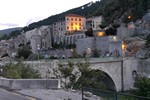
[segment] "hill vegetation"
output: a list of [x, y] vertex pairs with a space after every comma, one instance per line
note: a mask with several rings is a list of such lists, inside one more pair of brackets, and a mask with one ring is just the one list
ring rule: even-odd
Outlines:
[[[38, 22], [35, 22], [27, 26], [22, 28], [23, 32], [24, 30], [25, 32], [41, 26], [44, 25], [50, 25], [57, 21], [59, 18], [65, 15], [70, 13], [77, 14], [84, 16], [88, 18], [88, 17], [97, 16], [103, 15], [104, 19], [104, 23], [107, 25], [114, 22], [114, 20], [118, 20], [118, 19], [122, 18], [122, 22], [128, 23], [126, 22], [131, 21], [136, 21], [137, 19], [141, 19], [144, 14], [150, 9], [150, 0], [101, 0], [94, 3], [91, 2], [82, 6], [72, 9], [69, 10], [59, 14], [55, 15], [53, 15], [45, 19]], [[128, 16], [130, 15], [131, 16], [130, 20], [128, 20]], [[123, 15], [123, 19], [122, 17]], [[10, 35], [9, 37], [11, 37]]]
[[103, 15], [106, 23], [108, 24], [113, 22], [114, 20], [120, 18], [123, 14], [124, 16], [124, 21], [126, 21], [127, 16], [130, 15], [132, 16], [132, 20], [134, 21], [141, 18], [150, 8], [150, 0], [101, 0], [94, 3], [89, 3], [84, 5], [77, 8], [72, 9], [67, 11], [60, 14], [55, 15], [51, 16], [46, 19], [42, 20], [38, 22], [33, 23], [28, 26], [24, 27], [23, 30], [26, 31], [30, 30], [43, 25], [50, 25], [57, 21], [58, 19], [59, 18], [65, 15], [70, 13], [77, 14], [87, 17], [87, 18], [93, 16], [98, 16]]

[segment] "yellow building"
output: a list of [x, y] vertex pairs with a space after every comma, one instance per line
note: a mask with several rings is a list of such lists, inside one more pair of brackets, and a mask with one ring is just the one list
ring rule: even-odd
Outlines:
[[54, 23], [53, 28], [53, 32], [55, 36], [55, 34], [60, 35], [65, 35], [66, 33], [70, 33], [76, 31], [85, 31], [86, 29], [86, 18], [83, 16], [75, 14], [69, 14], [65, 15], [65, 16], [61, 18], [60, 17], [58, 21]]

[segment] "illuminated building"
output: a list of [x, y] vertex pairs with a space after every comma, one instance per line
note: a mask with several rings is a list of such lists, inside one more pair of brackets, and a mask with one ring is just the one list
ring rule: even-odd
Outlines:
[[60, 17], [58, 21], [53, 24], [53, 30], [54, 36], [55, 34], [60, 35], [65, 35], [66, 33], [70, 33], [76, 31], [85, 31], [86, 27], [86, 18], [82, 16], [75, 14], [69, 14], [65, 15], [65, 16], [61, 18]]

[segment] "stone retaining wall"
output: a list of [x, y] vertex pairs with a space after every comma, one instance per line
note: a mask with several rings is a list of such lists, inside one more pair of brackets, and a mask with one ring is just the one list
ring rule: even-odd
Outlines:
[[11, 89], [56, 89], [60, 88], [60, 80], [58, 79], [7, 79], [3, 78], [1, 79], [0, 80], [0, 85], [1, 87], [5, 87]]

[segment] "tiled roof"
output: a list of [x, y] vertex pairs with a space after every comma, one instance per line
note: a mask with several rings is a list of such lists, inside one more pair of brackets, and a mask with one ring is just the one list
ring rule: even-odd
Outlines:
[[86, 17], [76, 14], [68, 14], [65, 16], [72, 17], [80, 17], [84, 18]]

